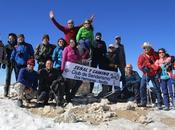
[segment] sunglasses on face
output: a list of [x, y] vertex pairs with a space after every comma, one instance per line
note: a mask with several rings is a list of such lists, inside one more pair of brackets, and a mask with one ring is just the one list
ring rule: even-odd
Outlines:
[[166, 53], [164, 52], [159, 52], [159, 54]]

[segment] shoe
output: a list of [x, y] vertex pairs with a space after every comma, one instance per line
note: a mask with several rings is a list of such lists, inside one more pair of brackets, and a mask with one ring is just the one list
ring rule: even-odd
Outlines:
[[17, 104], [17, 106], [22, 107], [23, 106], [23, 102], [22, 99], [18, 99]]
[[167, 111], [171, 110], [168, 108], [170, 107], [166, 107], [162, 110]]
[[40, 107], [44, 107], [44, 103], [36, 103], [35, 107], [39, 108]]
[[158, 110], [162, 110], [162, 105], [158, 104], [157, 106]]
[[136, 106], [141, 107], [146, 107], [146, 104], [139, 104]]

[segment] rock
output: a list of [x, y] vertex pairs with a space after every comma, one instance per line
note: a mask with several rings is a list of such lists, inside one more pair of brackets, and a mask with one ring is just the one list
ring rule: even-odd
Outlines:
[[61, 107], [56, 107], [56, 110], [57, 114], [61, 114], [65, 112], [65, 110]]
[[73, 104], [72, 103], [68, 103], [65, 108], [66, 109], [68, 109], [69, 110], [73, 108]]
[[108, 113], [104, 113], [103, 118], [105, 119], [115, 117], [117, 117], [116, 113], [112, 112], [106, 112]]
[[85, 95], [89, 94], [90, 90], [90, 86], [89, 82], [84, 81], [81, 86], [80, 86], [78, 90], [77, 95]]
[[45, 106], [43, 109], [43, 114], [45, 114], [50, 113], [52, 108], [50, 107], [52, 106]]
[[145, 117], [147, 116], [140, 116], [137, 122], [144, 124], [148, 124], [152, 122], [154, 121], [150, 118]]
[[75, 114], [68, 111], [68, 113], [67, 111], [64, 115], [64, 122], [67, 123], [74, 123], [78, 122], [78, 121]]
[[103, 105], [108, 105], [110, 103], [108, 99], [101, 99], [101, 100], [100, 104]]
[[112, 111], [119, 110], [135, 110], [135, 109], [137, 105], [136, 104], [132, 102], [127, 102], [129, 103], [119, 103], [111, 105], [111, 109]]
[[111, 110], [110, 106], [108, 106], [104, 105], [103, 107], [102, 105], [103, 111], [110, 111]]

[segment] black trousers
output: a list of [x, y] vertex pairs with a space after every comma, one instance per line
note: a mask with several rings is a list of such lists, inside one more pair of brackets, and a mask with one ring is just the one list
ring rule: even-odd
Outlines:
[[[100, 69], [104, 69], [105, 70], [107, 68], [105, 63], [104, 62], [104, 61], [99, 62], [93, 59], [92, 58], [91, 67], [96, 68], [97, 68], [97, 65]], [[92, 93], [94, 87], [94, 83], [92, 81], [90, 84], [90, 93]]]
[[72, 100], [75, 96], [78, 90], [82, 83], [82, 81], [69, 79], [66, 79], [66, 83], [65, 81], [66, 85], [65, 89], [66, 97], [67, 102], [71, 102], [71, 98]]
[[[11, 83], [11, 78], [13, 70], [14, 70], [15, 74], [15, 77], [17, 77], [16, 75], [17, 73], [16, 67], [10, 63], [9, 63], [6, 68], [6, 77], [4, 89], [4, 95], [7, 96], [9, 92], [9, 88]], [[17, 79], [18, 78], [16, 78], [16, 79]]]

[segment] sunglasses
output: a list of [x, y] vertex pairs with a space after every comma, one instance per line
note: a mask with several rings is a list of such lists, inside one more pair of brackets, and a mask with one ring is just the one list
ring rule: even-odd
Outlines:
[[159, 54], [164, 53], [166, 52], [158, 52]]

